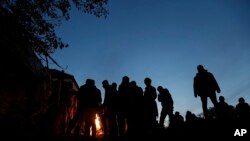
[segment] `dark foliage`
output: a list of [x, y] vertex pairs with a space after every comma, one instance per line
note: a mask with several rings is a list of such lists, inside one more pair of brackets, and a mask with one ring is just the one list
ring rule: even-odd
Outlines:
[[[106, 7], [108, 0], [1, 0], [0, 5], [0, 38], [0, 43], [6, 45], [10, 42], [14, 43], [20, 46], [27, 46], [31, 47], [36, 53], [46, 55], [52, 53], [57, 49], [61, 49], [68, 46], [68, 45], [63, 42], [60, 37], [57, 36], [55, 32], [55, 26], [59, 26], [63, 20], [70, 20], [69, 12], [74, 5], [77, 9], [87, 13], [92, 14], [97, 17], [105, 17], [108, 15], [108, 11]], [[22, 43], [25, 42], [25, 44]]]

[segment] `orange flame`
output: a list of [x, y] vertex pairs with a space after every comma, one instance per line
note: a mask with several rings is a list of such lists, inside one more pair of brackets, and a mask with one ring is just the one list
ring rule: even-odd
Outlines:
[[96, 130], [99, 131], [101, 128], [100, 118], [97, 113], [95, 119]]
[[[95, 120], [96, 132], [96, 136], [100, 136], [99, 137], [103, 135], [104, 133], [102, 129], [102, 126], [100, 116], [97, 114], [96, 113]], [[90, 136], [92, 136], [92, 130], [90, 129]], [[93, 127], [89, 127], [91, 128]]]

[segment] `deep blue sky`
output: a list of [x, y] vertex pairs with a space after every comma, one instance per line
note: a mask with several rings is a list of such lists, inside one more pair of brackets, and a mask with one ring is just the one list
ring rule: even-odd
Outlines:
[[[79, 85], [84, 84], [87, 78], [91, 78], [95, 80], [98, 88], [103, 92], [101, 82], [105, 79], [111, 82], [115, 82], [119, 85], [123, 76], [126, 75], [130, 77], [130, 80], [135, 80], [140, 87], [145, 88], [143, 81], [146, 76], [152, 78], [152, 85], [156, 87], [160, 85], [169, 89], [174, 101], [174, 111], [179, 111], [184, 117], [186, 110], [190, 110], [196, 114], [202, 112], [200, 98], [194, 98], [193, 89], [193, 78], [196, 73], [196, 65], [203, 64], [206, 69], [214, 74], [221, 88], [221, 93], [218, 95], [223, 95], [228, 103], [235, 106], [239, 97], [244, 97], [248, 103], [250, 100], [250, 2], [247, 0], [122, 0], [110, 0], [108, 6], [110, 13], [107, 18], [98, 18], [72, 9], [71, 15], [71, 19], [58, 27], [56, 31], [61, 38], [70, 45], [69, 47], [62, 50], [58, 50], [52, 56], [61, 66], [65, 68], [65, 72], [74, 75]], [[51, 68], [61, 69], [50, 63]], [[161, 108], [160, 103], [158, 106], [160, 112]], [[212, 104], [209, 100], [209, 106]]]

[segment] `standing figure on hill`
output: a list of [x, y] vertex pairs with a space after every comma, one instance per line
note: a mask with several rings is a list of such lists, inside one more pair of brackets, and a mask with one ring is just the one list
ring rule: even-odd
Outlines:
[[156, 89], [155, 87], [151, 85], [151, 81], [152, 82], [150, 78], [146, 77], [144, 80], [144, 82], [146, 86], [144, 91], [143, 100], [144, 119], [144, 124], [147, 131], [147, 128], [150, 133], [157, 124], [158, 110], [156, 102], [157, 94]]
[[250, 128], [250, 121], [249, 123], [250, 115], [250, 107], [248, 103], [247, 103], [243, 97], [241, 97], [238, 99], [238, 103], [235, 108], [236, 110], [236, 114], [237, 114], [240, 126], [242, 126], [242, 129], [244, 126], [244, 128], [248, 127], [246, 128]]
[[215, 108], [216, 108], [218, 102], [216, 96], [216, 92], [220, 93], [221, 91], [219, 86], [213, 74], [207, 71], [202, 65], [198, 65], [197, 68], [198, 72], [194, 78], [193, 83], [194, 95], [195, 97], [200, 96], [202, 104], [203, 112], [205, 119], [209, 118], [208, 117], [207, 104], [207, 98], [210, 98]]
[[161, 101], [162, 111], [161, 109], [160, 119], [159, 123], [160, 127], [164, 127], [164, 122], [167, 115], [169, 116], [169, 120], [171, 124], [171, 119], [172, 121], [174, 107], [173, 106], [173, 100], [171, 95], [168, 89], [166, 87], [165, 90], [162, 86], [158, 86], [157, 90], [159, 91], [158, 100], [160, 103]]
[[[87, 79], [85, 84], [81, 86], [79, 90], [79, 94], [81, 98], [82, 110], [82, 116], [84, 124], [84, 136], [88, 139], [93, 138], [91, 139], [96, 139], [96, 130], [95, 119], [97, 112], [98, 114], [98, 109], [100, 109], [100, 107], [102, 99], [101, 95], [101, 91], [96, 87], [95, 82], [93, 79]], [[90, 130], [91, 128], [91, 132]], [[92, 133], [92, 137], [91, 135]]]
[[232, 122], [231, 115], [232, 117], [232, 109], [229, 107], [231, 107], [225, 100], [224, 96], [220, 96], [219, 99], [219, 101], [217, 105], [216, 112], [217, 119], [223, 122], [229, 121]]
[[115, 107], [116, 109], [115, 100], [116, 100], [115, 98], [117, 93], [114, 89], [109, 83], [108, 80], [103, 80], [102, 84], [105, 91], [104, 96], [104, 100], [103, 104], [104, 112], [103, 117], [104, 133], [105, 137], [108, 137], [115, 136], [116, 132], [116, 114]]
[[127, 131], [126, 130], [127, 122], [129, 102], [128, 102], [130, 90], [130, 78], [127, 76], [123, 76], [121, 84], [118, 86], [117, 101], [118, 101], [117, 104], [118, 109], [117, 112], [117, 117], [118, 129], [118, 133], [120, 137], [124, 137]]

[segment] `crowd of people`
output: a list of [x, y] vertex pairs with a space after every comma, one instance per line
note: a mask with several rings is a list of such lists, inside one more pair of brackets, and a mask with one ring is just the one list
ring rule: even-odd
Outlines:
[[[194, 79], [194, 97], [200, 96], [202, 103], [204, 117], [198, 117], [190, 111], [186, 112], [185, 118], [177, 111], [174, 112], [174, 102], [171, 94], [168, 89], [162, 86], [156, 87], [152, 86], [152, 80], [148, 77], [144, 78], [145, 89], [137, 85], [136, 81], [131, 81], [128, 76], [124, 76], [120, 84], [114, 83], [116, 82], [111, 83], [107, 80], [103, 80], [102, 84], [104, 91], [104, 99], [102, 100], [100, 89], [97, 88], [93, 79], [87, 79], [76, 94], [78, 101], [77, 109], [73, 119], [69, 123], [66, 133], [69, 134], [73, 134], [73, 139], [77, 140], [78, 138], [82, 136], [87, 140], [94, 140], [97, 138], [95, 121], [97, 113], [100, 117], [104, 134], [103, 139], [110, 140], [124, 139], [131, 137], [156, 136], [174, 135], [178, 134], [190, 136], [200, 133], [205, 134], [218, 134], [218, 129], [228, 134], [235, 130], [237, 128], [249, 128], [250, 111], [250, 107], [243, 97], [239, 97], [239, 103], [235, 106], [230, 105], [226, 102], [224, 97], [220, 96], [218, 102], [216, 96], [216, 91], [220, 94], [220, 89], [212, 73], [208, 72], [201, 64], [197, 68], [198, 72]], [[207, 98], [210, 98], [214, 106], [211, 110], [207, 108]], [[159, 114], [156, 102], [157, 100], [161, 103], [162, 109]], [[168, 115], [169, 124], [166, 128], [165, 124], [164, 124]], [[199, 129], [213, 128], [214, 132]], [[159, 122], [157, 119], [159, 115]]]

